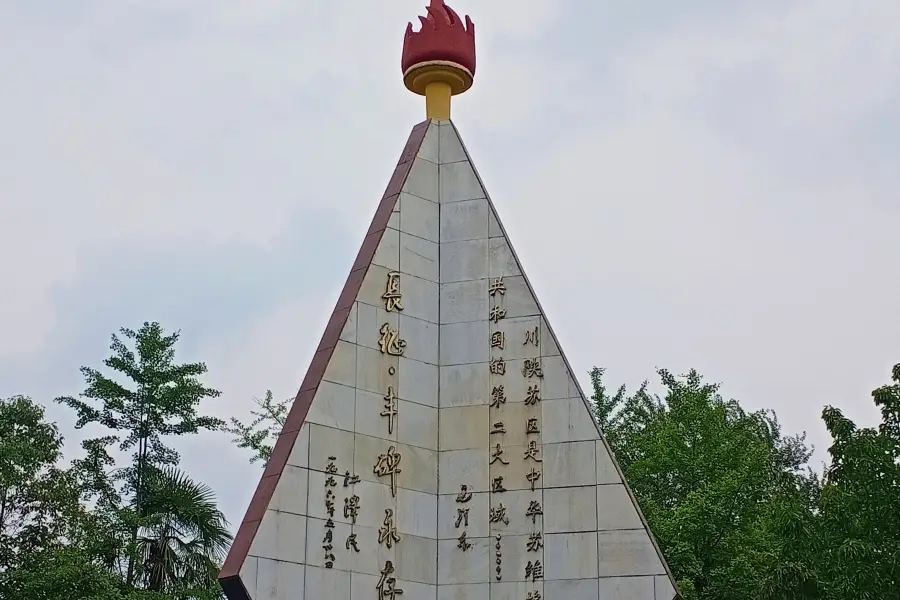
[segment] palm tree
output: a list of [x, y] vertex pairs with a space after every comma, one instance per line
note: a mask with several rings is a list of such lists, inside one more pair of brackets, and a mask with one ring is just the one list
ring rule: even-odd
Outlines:
[[211, 592], [220, 597], [216, 580], [218, 570], [232, 540], [224, 514], [218, 509], [214, 493], [208, 485], [194, 481], [185, 473], [173, 467], [152, 470], [148, 479], [147, 492], [141, 503], [142, 524], [138, 536], [136, 550], [140, 578], [147, 589], [185, 599], [196, 598], [198, 594], [206, 596]]

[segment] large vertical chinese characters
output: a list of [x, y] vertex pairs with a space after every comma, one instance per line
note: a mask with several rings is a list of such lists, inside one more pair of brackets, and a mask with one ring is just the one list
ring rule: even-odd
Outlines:
[[[386, 452], [378, 456], [373, 467], [373, 473], [380, 479], [388, 479], [392, 497], [396, 497], [397, 489], [397, 477], [401, 472], [401, 455], [393, 444], [389, 446]], [[403, 356], [408, 342], [400, 338], [399, 332], [391, 328], [387, 322], [380, 327], [379, 349], [381, 353], [390, 356]], [[387, 312], [403, 311], [400, 275], [398, 271], [390, 271], [387, 275], [385, 290], [381, 297]], [[403, 590], [397, 587], [393, 563], [388, 559], [381, 572], [381, 576], [376, 586], [378, 600], [393, 600], [399, 595], [403, 595]], [[387, 508], [382, 526], [378, 530], [378, 544], [390, 548], [401, 541], [394, 519], [394, 509]], [[384, 398], [384, 404], [380, 416], [386, 418], [388, 438], [393, 435], [396, 420], [398, 416], [398, 402], [394, 385], [388, 385]], [[392, 365], [388, 370], [388, 375], [392, 377], [396, 375], [396, 370]]]
[[[539, 491], [543, 459], [541, 455], [539, 410], [531, 411], [526, 409], [539, 407], [541, 400], [541, 382], [544, 378], [540, 348], [540, 324], [521, 332], [522, 338], [513, 340], [504, 325], [508, 313], [504, 306], [507, 287], [502, 277], [490, 280], [488, 289], [489, 299], [488, 319], [494, 325], [488, 341], [491, 352], [489, 370], [491, 375], [490, 404], [491, 411], [490, 436], [502, 440], [509, 427], [520, 428], [524, 433], [525, 445], [521, 455], [510, 455], [509, 448], [504, 448], [501, 441], [491, 441], [489, 451], [489, 464], [497, 469], [491, 475], [491, 502], [489, 522], [507, 526], [511, 519], [524, 519], [531, 522], [532, 532], [525, 543], [525, 552], [536, 557], [527, 561], [523, 576], [526, 581], [534, 582], [543, 578], [543, 566], [539, 557], [543, 546], [543, 533], [537, 519], [543, 515]], [[511, 473], [524, 473], [524, 481], [510, 482], [518, 489], [524, 485], [527, 492], [535, 493], [523, 514], [510, 514], [503, 502], [497, 499], [497, 495], [506, 492], [508, 484], [503, 476]], [[521, 372], [508, 372], [508, 366], [503, 355], [509, 344], [521, 344], [524, 348]], [[502, 534], [495, 533], [494, 569], [495, 578], [500, 581], [503, 577], [502, 560]], [[526, 410], [516, 414], [524, 414], [524, 422], [512, 423], [503, 417], [509, 402], [522, 403]], [[508, 471], [504, 468], [515, 460], [525, 461], [525, 469]], [[541, 600], [540, 590], [529, 590], [525, 600]], [[508, 397], [508, 390], [524, 390], [524, 397]], [[524, 386], [507, 378], [513, 376], [524, 378]]]

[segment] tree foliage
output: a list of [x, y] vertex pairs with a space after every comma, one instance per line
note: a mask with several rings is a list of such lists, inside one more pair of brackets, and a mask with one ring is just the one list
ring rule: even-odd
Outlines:
[[830, 463], [822, 479], [807, 466], [811, 454], [803, 435], [786, 436], [772, 411], [747, 412], [737, 401], [721, 398], [718, 386], [705, 383], [694, 370], [679, 378], [664, 370], [658, 372], [666, 392], [663, 398], [649, 392], [647, 382], [630, 396], [623, 386], [611, 395], [604, 385], [602, 368], [591, 371], [596, 414], [678, 582], [685, 600], [859, 600], [900, 598], [900, 520], [896, 516], [900, 498], [900, 364], [893, 369], [893, 382], [872, 392], [883, 418], [879, 427], [859, 428], [834, 407], [826, 407], [821, 415], [833, 441], [829, 451]]
[[[882, 419], [875, 427], [860, 427], [835, 407], [825, 407], [821, 415], [832, 440], [826, 469], [821, 477], [808, 466], [812, 452], [803, 435], [786, 435], [773, 411], [748, 411], [692, 370], [682, 377], [658, 370], [663, 394], [653, 394], [647, 381], [631, 394], [625, 387], [607, 391], [602, 368], [591, 371], [595, 413], [687, 600], [900, 600], [900, 391], [900, 367], [896, 365], [889, 383], [871, 393]], [[166, 334], [157, 322], [113, 336], [104, 372], [84, 366], [85, 389], [79, 396], [56, 399], [75, 412], [78, 428], [94, 425], [106, 431], [83, 442], [80, 455], [64, 463], [66, 444], [56, 425], [47, 421], [43, 407], [23, 395], [0, 400], [0, 600], [222, 600], [216, 577], [232, 536], [211, 488], [182, 470], [172, 437], [222, 429], [231, 434], [236, 445], [251, 452], [250, 462], [267, 461], [287, 416], [291, 400], [275, 401], [270, 390], [256, 404], [249, 424], [232, 417], [228, 425], [201, 412], [200, 402], [220, 395], [201, 381], [207, 369], [203, 363], [178, 364], [174, 359], [179, 333]]]
[[830, 463], [826, 471], [820, 499], [814, 510], [794, 510], [781, 515], [780, 526], [779, 562], [767, 597], [776, 600], [792, 598], [813, 598], [825, 600], [892, 600], [900, 598], [900, 444], [900, 363], [892, 369], [892, 382], [873, 391], [872, 396], [881, 413], [881, 422], [877, 427], [860, 428], [835, 407], [824, 407], [822, 417], [833, 441], [829, 451]]
[[[60, 467], [64, 442], [55, 425], [45, 420], [43, 408], [20, 396], [0, 403], [0, 599], [77, 600], [217, 600], [223, 597], [215, 579], [232, 536], [210, 486], [196, 481], [177, 467], [181, 458], [169, 444], [168, 438], [221, 428], [222, 421], [199, 413], [199, 402], [220, 395], [199, 380], [207, 372], [204, 363], [177, 364], [174, 359], [178, 333], [167, 335], [157, 323], [146, 323], [138, 330], [121, 329], [121, 337], [112, 335], [111, 356], [104, 361], [110, 376], [90, 367], [82, 368], [87, 386], [79, 398], [63, 397], [56, 401], [75, 410], [78, 428], [93, 424], [108, 429], [108, 434], [83, 441], [82, 454], [65, 469]], [[126, 463], [120, 468], [112, 453], [125, 453]]]
[[292, 398], [279, 401], [275, 401], [271, 390], [267, 390], [263, 399], [253, 398], [253, 402], [258, 406], [260, 410], [251, 410], [252, 420], [249, 424], [245, 424], [239, 419], [232, 417], [229, 425], [224, 426], [224, 430], [234, 436], [233, 441], [238, 448], [251, 450], [250, 462], [254, 463], [260, 459], [265, 465], [273, 451], [275, 442], [280, 434], [285, 423]]
[[[76, 428], [96, 423], [111, 431], [111, 435], [86, 441], [95, 462], [108, 465], [111, 461], [103, 450], [115, 444], [120, 452], [131, 452], [131, 465], [115, 474], [113, 485], [108, 485], [104, 491], [105, 509], [125, 526], [130, 533], [125, 552], [127, 585], [132, 585], [137, 575], [135, 562], [139, 555], [138, 534], [153, 516], [147, 503], [148, 481], [157, 477], [161, 469], [178, 464], [180, 457], [172, 447], [166, 444], [167, 437], [198, 433], [202, 430], [218, 430], [224, 423], [216, 418], [199, 414], [197, 408], [202, 399], [219, 397], [220, 391], [204, 386], [198, 378], [208, 370], [204, 363], [175, 364], [175, 346], [179, 338], [179, 332], [166, 335], [160, 323], [146, 323], [137, 331], [124, 328], [119, 331], [125, 341], [113, 333], [110, 348], [113, 354], [104, 361], [105, 366], [131, 385], [125, 384], [90, 367], [80, 368], [87, 385], [80, 398], [62, 397], [56, 401], [72, 408], [78, 416]], [[98, 471], [99, 484], [104, 479]]]

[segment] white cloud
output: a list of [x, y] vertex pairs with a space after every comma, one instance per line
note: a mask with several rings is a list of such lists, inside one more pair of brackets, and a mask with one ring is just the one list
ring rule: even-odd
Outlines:
[[[637, 383], [657, 365], [678, 370], [695, 366], [749, 405], [776, 407], [789, 429], [811, 428], [823, 403], [839, 404], [855, 417], [872, 418], [868, 391], [886, 380], [889, 365], [900, 358], [892, 276], [900, 267], [898, 176], [830, 149], [835, 158], [815, 169], [823, 140], [844, 131], [865, 139], [860, 123], [886, 109], [899, 84], [900, 43], [893, 30], [900, 7], [890, 0], [790, 2], [692, 21], [612, 47], [595, 42], [584, 51], [591, 68], [557, 61], [552, 49], [532, 42], [546, 32], [542, 26], [566, 12], [566, 3], [532, 2], [526, 10], [510, 0], [487, 3], [459, 0], [453, 6], [476, 20], [480, 55], [477, 87], [456, 105], [467, 141], [566, 352], [580, 372], [596, 363], [610, 367], [610, 381]], [[17, 260], [1, 261], [0, 274], [17, 292], [5, 295], [0, 315], [0, 358], [36, 353], [53, 321], [46, 290], [76, 276], [83, 249], [104, 250], [126, 241], [151, 245], [193, 236], [196, 243], [271, 242], [295, 212], [325, 206], [363, 232], [409, 128], [422, 113], [422, 102], [401, 89], [398, 59], [404, 25], [422, 13], [426, 0], [380, 3], [289, 2], [129, 0], [77, 15], [76, 24], [26, 18], [24, 10], [0, 21], [7, 52], [0, 53], [6, 86], [0, 153], [0, 252]], [[202, 353], [224, 394], [220, 415], [242, 414], [269, 387], [281, 398], [296, 392], [338, 291], [324, 297], [300, 298], [253, 322], [236, 324]], [[477, 149], [537, 128], [553, 129], [560, 114], [540, 108], [565, 101], [571, 129], [557, 128], [552, 144], [510, 148], [510, 155], [486, 155]]]
[[[622, 102], [622, 110], [613, 117], [587, 110], [577, 132], [562, 132], [554, 146], [536, 149], [514, 173], [486, 169], [499, 158], [475, 155], [517, 249], [579, 375], [595, 364], [610, 367], [610, 382], [640, 383], [657, 366], [680, 370], [696, 367], [751, 407], [776, 407], [789, 432], [809, 428], [822, 457], [827, 441], [817, 418], [823, 404], [835, 404], [866, 423], [875, 417], [867, 392], [886, 380], [891, 363], [900, 359], [900, 329], [893, 318], [896, 289], [889, 276], [900, 268], [899, 213], [891, 208], [898, 180], [874, 177], [849, 160], [821, 180], [794, 166], [805, 158], [774, 153], [781, 142], [814, 153], [814, 142], [784, 137], [812, 127], [854, 129], [856, 119], [874, 109], [899, 80], [896, 74], [874, 67], [884, 60], [871, 60], [863, 77], [852, 59], [861, 43], [888, 53], [884, 15], [863, 11], [838, 20], [845, 28], [827, 35], [834, 22], [793, 5], [771, 12], [689, 26], [620, 53], [605, 103]], [[752, 144], [704, 117], [725, 102], [736, 112], [757, 96], [778, 98], [770, 107], [771, 129]], [[734, 72], [750, 64], [755, 75], [753, 97], [726, 86]], [[473, 99], [472, 118], [479, 130], [490, 128]], [[811, 118], [803, 99], [823, 95]], [[797, 45], [788, 65], [780, 58]], [[265, 327], [274, 333], [282, 328], [273, 321]], [[317, 341], [321, 328], [306, 336]], [[787, 76], [798, 68], [804, 76]]]
[[[285, 0], [194, 2], [130, 0], [111, 4], [97, 3], [52, 17], [23, 5], [5, 5], [0, 27], [5, 50], [0, 56], [0, 69], [4, 74], [4, 110], [0, 117], [5, 144], [0, 147], [0, 253], [16, 259], [3, 261], [0, 276], [17, 291], [4, 297], [0, 319], [0, 358], [31, 356], [39, 350], [55, 319], [47, 295], [52, 286], [75, 278], [86, 250], [103, 251], [125, 243], [152, 246], [178, 240], [189, 252], [191, 245], [239, 241], [266, 245], [281, 233], [292, 213], [315, 207], [326, 208], [364, 228], [366, 216], [386, 181], [407, 130], [418, 119], [423, 103], [401, 88], [399, 61], [405, 23], [424, 11], [424, 2], [289, 2]], [[505, 32], [523, 38], [551, 13], [546, 2], [490, 24], [491, 36]], [[520, 104], [504, 123], [510, 127], [529, 115], [529, 106]], [[479, 102], [489, 114], [505, 101], [485, 96]], [[512, 74], [522, 68], [500, 50], [496, 53]]]
[[[810, 176], [804, 161], [817, 153], [818, 138], [802, 132], [851, 130], [897, 88], [900, 76], [889, 66], [900, 58], [900, 48], [889, 25], [900, 13], [895, 3], [870, 2], [851, 6], [841, 3], [797, 3], [741, 20], [712, 21], [673, 32], [621, 53], [613, 79], [605, 83], [623, 106], [614, 120], [597, 115], [580, 134], [559, 145], [541, 169], [528, 169], [509, 201], [503, 216], [571, 357], [582, 371], [597, 363], [610, 367], [610, 377], [638, 383], [654, 365], [678, 370], [694, 367], [726, 384], [726, 390], [753, 406], [775, 407], [790, 429], [810, 428], [820, 449], [827, 445], [822, 428], [814, 425], [823, 404], [838, 404], [855, 418], [875, 418], [867, 392], [888, 379], [890, 365], [900, 359], [893, 297], [900, 291], [889, 276], [900, 269], [899, 213], [894, 202], [900, 179], [869, 171], [849, 156], [819, 176]], [[760, 98], [774, 98], [756, 143], [747, 143], [705, 117], [725, 104], [736, 118]], [[749, 65], [754, 76], [753, 89], [727, 88], [732, 74]]]

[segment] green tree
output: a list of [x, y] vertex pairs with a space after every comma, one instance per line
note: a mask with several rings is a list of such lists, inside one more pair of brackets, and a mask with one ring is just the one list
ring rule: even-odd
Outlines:
[[[98, 493], [105, 494], [106, 509], [117, 516], [129, 533], [126, 545], [126, 585], [130, 587], [135, 583], [138, 534], [141, 528], [153, 518], [146, 503], [148, 479], [163, 468], [179, 464], [179, 454], [165, 442], [168, 437], [219, 429], [224, 423], [218, 419], [198, 414], [198, 405], [203, 399], [219, 397], [219, 392], [202, 384], [199, 378], [208, 371], [204, 363], [176, 364], [175, 347], [179, 337], [178, 332], [167, 335], [158, 323], [145, 323], [139, 330], [120, 329], [123, 339], [114, 334], [110, 348], [113, 353], [103, 363], [119, 380], [90, 367], [81, 367], [87, 385], [80, 398], [62, 397], [56, 401], [74, 409], [78, 417], [76, 428], [98, 423], [111, 431], [111, 435], [87, 441], [87, 447], [93, 453], [89, 457], [97, 477]], [[120, 488], [103, 484], [103, 466], [112, 463], [106, 448], [115, 445], [120, 452], [131, 452], [131, 465], [115, 473], [114, 479]]]
[[139, 574], [146, 589], [171, 594], [175, 597], [195, 597], [212, 589], [218, 593], [217, 574], [232, 539], [225, 516], [217, 507], [215, 496], [209, 486], [194, 481], [184, 473], [172, 467], [165, 467], [148, 477], [145, 510], [147, 515], [139, 534], [137, 548], [141, 561]]
[[829, 451], [830, 459], [819, 503], [812, 512], [801, 507], [785, 510], [778, 522], [782, 532], [779, 559], [766, 598], [771, 600], [806, 599], [837, 600], [894, 600], [900, 598], [900, 464], [900, 363], [892, 369], [892, 382], [875, 390], [872, 395], [881, 413], [881, 422], [877, 427], [860, 428], [835, 407], [825, 407], [822, 416], [833, 441]]
[[81, 516], [79, 488], [73, 473], [56, 467], [62, 455], [63, 440], [55, 424], [45, 422], [43, 408], [25, 396], [17, 396], [7, 399], [0, 399], [0, 570], [15, 568], [19, 560], [28, 555], [60, 546], [64, 537], [73, 535], [74, 520]]
[[290, 405], [293, 399], [289, 398], [281, 401], [275, 401], [271, 390], [267, 390], [263, 399], [253, 398], [254, 403], [258, 406], [260, 410], [251, 410], [252, 420], [248, 425], [236, 418], [232, 417], [229, 425], [225, 426], [224, 430], [234, 436], [233, 442], [240, 448], [246, 448], [253, 452], [250, 459], [251, 464], [259, 460], [265, 464], [271, 455], [276, 441], [285, 423]]
[[91, 495], [94, 482], [83, 469], [90, 460], [75, 461], [68, 470], [58, 467], [64, 445], [56, 425], [45, 420], [44, 408], [23, 395], [0, 401], [0, 599], [26, 598], [40, 600], [120, 600], [121, 581], [99, 558], [105, 537], [102, 523], [82, 502]]
[[744, 411], [737, 401], [722, 398], [716, 385], [706, 384], [695, 370], [680, 378], [662, 369], [658, 372], [666, 391], [664, 399], [650, 393], [646, 382], [632, 396], [622, 387], [610, 396], [604, 385], [602, 368], [591, 372], [596, 416], [609, 441], [680, 586], [686, 600], [750, 600], [759, 598], [771, 568], [776, 538], [773, 524], [774, 508], [785, 504], [808, 505], [817, 495], [818, 479], [805, 467], [810, 454], [802, 436], [784, 437], [773, 413]]

